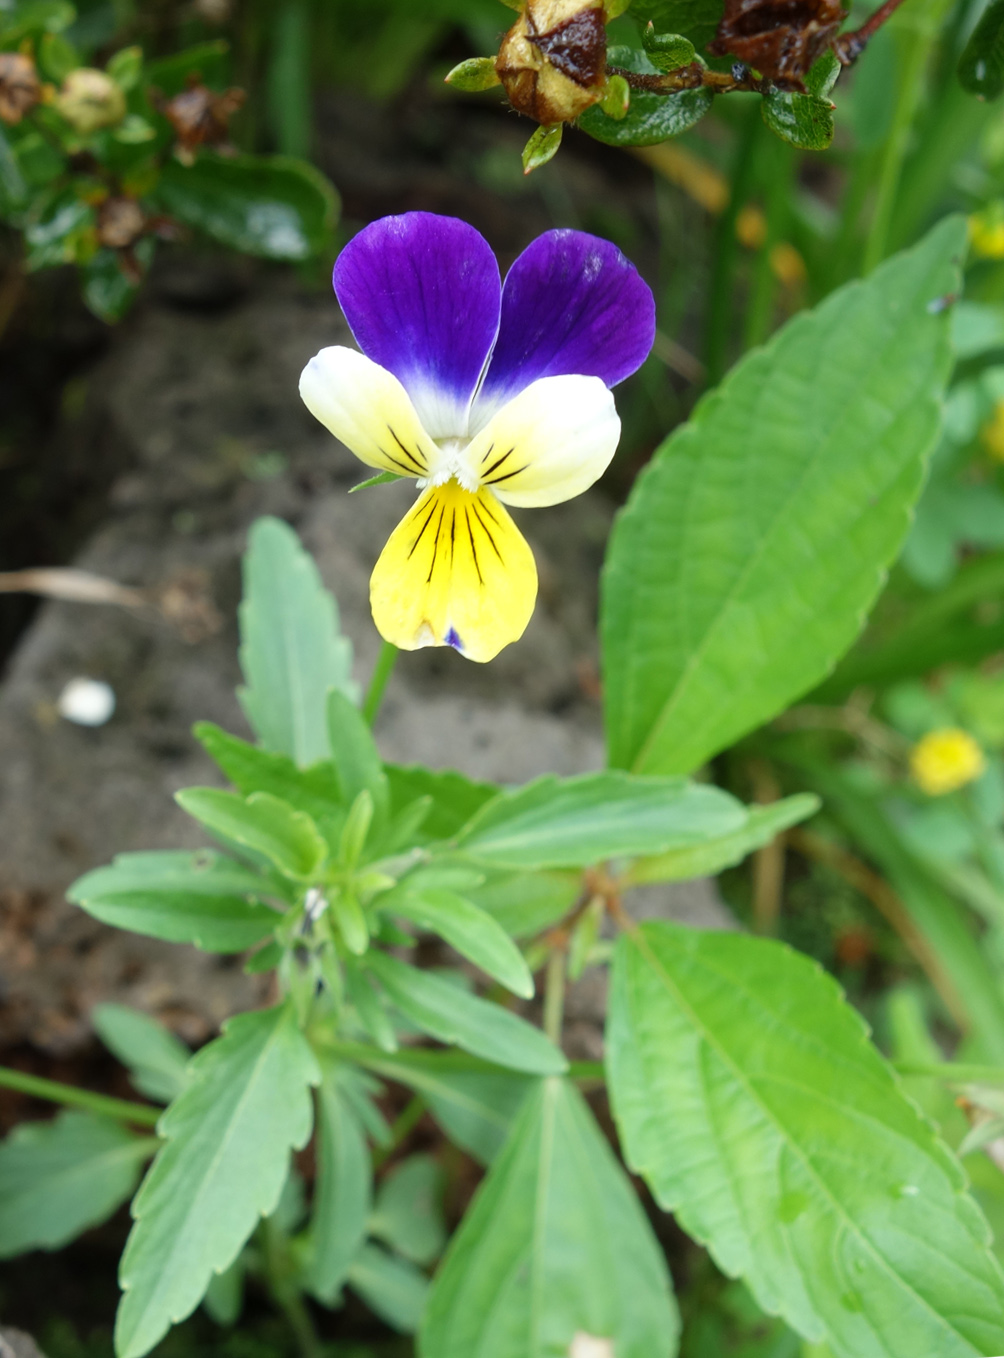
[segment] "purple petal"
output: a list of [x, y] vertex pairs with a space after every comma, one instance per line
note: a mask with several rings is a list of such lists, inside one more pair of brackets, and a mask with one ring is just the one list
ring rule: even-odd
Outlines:
[[435, 438], [465, 435], [470, 403], [498, 330], [501, 286], [498, 265], [485, 239], [472, 227], [458, 219], [421, 212], [383, 218], [366, 227], [343, 249], [334, 267], [333, 284], [340, 304], [362, 353], [397, 376], [408, 391], [428, 433]]
[[489, 413], [540, 377], [576, 374], [599, 377], [610, 388], [634, 372], [650, 353], [655, 333], [655, 310], [653, 294], [630, 261], [611, 242], [574, 230], [552, 230], [537, 238], [515, 261], [504, 282], [499, 336], [477, 403], [477, 425], [483, 424]]

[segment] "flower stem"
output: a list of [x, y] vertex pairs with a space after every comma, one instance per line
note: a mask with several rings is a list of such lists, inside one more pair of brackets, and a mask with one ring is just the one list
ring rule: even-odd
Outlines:
[[83, 1108], [96, 1114], [139, 1125], [154, 1126], [160, 1118], [162, 1110], [151, 1106], [114, 1098], [4, 1067], [0, 1067], [0, 1085], [36, 1097], [71, 1106]]
[[545, 1033], [556, 1046], [560, 1046], [563, 1020], [566, 971], [566, 955], [564, 947], [555, 947], [551, 953], [548, 961], [546, 973], [543, 1024]]
[[383, 641], [363, 704], [363, 714], [367, 722], [372, 726], [379, 711], [386, 686], [393, 670], [398, 656], [398, 647], [387, 641]]

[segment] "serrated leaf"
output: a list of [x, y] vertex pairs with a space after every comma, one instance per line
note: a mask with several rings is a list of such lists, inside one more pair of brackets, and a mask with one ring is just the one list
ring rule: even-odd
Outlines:
[[632, 885], [661, 881], [678, 881], [713, 875], [741, 861], [750, 853], [768, 843], [779, 833], [816, 813], [821, 805], [819, 798], [810, 792], [782, 799], [770, 805], [749, 807], [747, 823], [736, 831], [699, 846], [676, 850], [656, 857], [640, 859], [629, 868], [628, 879]]
[[139, 1092], [159, 1102], [168, 1103], [180, 1093], [186, 1081], [191, 1052], [175, 1035], [144, 1013], [120, 1004], [105, 1003], [96, 1006], [91, 1012], [92, 1024], [105, 1046], [129, 1068], [131, 1081]]
[[[579, 119], [578, 126], [597, 140], [614, 146], [650, 146], [679, 135], [695, 125], [710, 109], [713, 99], [710, 89], [700, 87], [663, 95], [635, 89], [631, 91], [630, 105], [625, 115], [619, 119], [610, 118], [598, 105], [591, 106]], [[633, 72], [654, 75], [660, 74], [659, 68], [639, 49], [612, 46], [607, 54], [610, 64]]]
[[661, 448], [639, 478], [612, 534], [602, 584], [602, 631], [609, 762], [641, 772], [687, 772], [770, 717], [823, 677], [854, 639], [905, 536], [940, 422], [940, 397], [951, 365], [946, 315], [929, 303], [958, 289], [958, 262], [964, 250], [965, 223], [956, 217], [937, 226], [917, 248], [893, 258], [863, 281], [850, 284], [787, 324], [765, 348], [752, 351]]
[[532, 998], [534, 991], [533, 980], [522, 954], [507, 933], [491, 916], [456, 892], [439, 888], [414, 888], [406, 883], [379, 899], [379, 908], [438, 934], [458, 952], [514, 993], [524, 998]]
[[442, 1202], [446, 1180], [443, 1168], [430, 1154], [414, 1154], [396, 1164], [381, 1183], [369, 1224], [370, 1233], [383, 1241], [399, 1254], [415, 1264], [427, 1265], [434, 1261], [443, 1250], [447, 1235]]
[[205, 1310], [218, 1325], [226, 1327], [233, 1326], [239, 1320], [243, 1306], [244, 1297], [245, 1265], [243, 1258], [239, 1256], [229, 1268], [212, 1276], [202, 1303]]
[[413, 1333], [418, 1325], [425, 1306], [429, 1288], [428, 1279], [414, 1265], [393, 1256], [374, 1244], [368, 1243], [362, 1247], [349, 1272], [349, 1283], [376, 1314], [401, 1333]]
[[617, 1358], [670, 1358], [676, 1351], [678, 1320], [663, 1256], [630, 1184], [574, 1085], [549, 1078], [528, 1099], [505, 1147], [482, 1184], [436, 1276], [419, 1337], [421, 1358], [544, 1358], [571, 1353], [577, 1334], [608, 1340]]
[[365, 964], [377, 978], [395, 1007], [423, 1031], [445, 1043], [453, 1044], [499, 1065], [536, 1074], [560, 1073], [568, 1067], [565, 1058], [541, 1031], [509, 1011], [472, 995], [430, 972], [418, 970], [382, 952], [373, 949], [366, 955]]
[[319, 1135], [317, 1157], [317, 1179], [308, 1238], [310, 1255], [309, 1282], [311, 1292], [321, 1301], [330, 1304], [335, 1301], [365, 1238], [371, 1205], [372, 1173], [371, 1160], [365, 1137], [351, 1105], [343, 1097], [339, 1089], [337, 1069], [326, 1073], [318, 1094]]
[[252, 526], [244, 566], [244, 598], [239, 610], [241, 638], [240, 662], [246, 686], [238, 693], [246, 716], [267, 750], [290, 756], [301, 768], [330, 758], [327, 721], [327, 693], [334, 687], [355, 701], [357, 691], [351, 679], [352, 645], [340, 634], [338, 608], [332, 595], [325, 590], [314, 562], [302, 548], [294, 531], [278, 518], [262, 518]]
[[244, 846], [262, 855], [285, 875], [309, 881], [327, 856], [327, 845], [311, 818], [270, 793], [257, 792], [248, 797], [211, 788], [188, 788], [175, 793], [175, 799], [182, 808], [212, 832], [217, 832], [228, 840]]
[[0, 1258], [8, 1258], [33, 1249], [57, 1249], [84, 1231], [106, 1220], [131, 1195], [140, 1176], [141, 1165], [157, 1147], [154, 1139], [138, 1137], [114, 1121], [83, 1112], [72, 1111], [60, 1113], [53, 1122], [21, 1123], [0, 1145]]
[[1004, 89], [1004, 0], [992, 0], [981, 16], [961, 55], [958, 66], [958, 79], [965, 90], [987, 100], [996, 99]]
[[640, 778], [612, 770], [563, 780], [548, 775], [512, 792], [504, 792], [481, 810], [457, 838], [458, 847], [473, 860], [494, 867], [552, 869], [590, 866], [611, 858], [657, 853], [700, 843], [738, 829], [746, 822], [747, 810], [728, 794], [711, 785], [692, 783], [680, 778]]
[[989, 1229], [966, 1189], [962, 1168], [902, 1093], [894, 1076], [868, 1041], [865, 1025], [820, 966], [780, 944], [736, 934], [700, 932], [652, 921], [619, 941], [615, 956], [607, 1035], [607, 1066], [612, 1105], [628, 1163], [729, 1276], [743, 1276], [764, 1311], [780, 1315], [810, 1340], [826, 1339], [837, 1358], [969, 1358], [1004, 1350], [1004, 1276], [989, 1249]]
[[798, 149], [814, 151], [825, 150], [832, 142], [835, 129], [833, 113], [834, 106], [830, 100], [815, 95], [772, 89], [761, 99], [761, 111], [764, 123], [780, 138]]
[[422, 821], [421, 838], [425, 842], [452, 838], [470, 820], [479, 809], [499, 793], [498, 786], [472, 780], [454, 770], [433, 770], [418, 766], [400, 766], [389, 764], [384, 767], [389, 783], [393, 815], [397, 816], [411, 803], [423, 797], [432, 797], [432, 808]]
[[321, 1079], [316, 1059], [298, 1027], [292, 1005], [287, 1005], [237, 1016], [226, 1024], [222, 1036], [201, 1050], [193, 1061], [189, 1084], [161, 1119], [160, 1132], [166, 1140], [132, 1205], [135, 1220], [119, 1270], [124, 1295], [116, 1318], [115, 1345], [117, 1358], [142, 1358], [166, 1333], [171, 1325], [187, 1317], [203, 1297], [212, 1275], [231, 1265], [261, 1216], [270, 1215], [277, 1207], [288, 1172], [290, 1151], [305, 1145], [311, 1133], [312, 1115], [309, 1087]]
[[238, 952], [254, 945], [273, 931], [281, 918], [277, 911], [259, 901], [268, 888], [261, 878], [235, 861], [213, 852], [158, 851], [117, 855], [111, 865], [89, 872], [72, 884], [67, 893], [68, 899], [102, 922], [137, 933], [174, 942], [191, 943], [207, 951]]

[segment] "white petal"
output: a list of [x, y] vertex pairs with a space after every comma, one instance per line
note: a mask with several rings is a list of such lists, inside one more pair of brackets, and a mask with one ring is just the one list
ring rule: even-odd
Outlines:
[[355, 350], [337, 346], [324, 349], [308, 362], [300, 378], [300, 394], [309, 411], [365, 464], [403, 476], [425, 477], [435, 474], [442, 455], [425, 430], [403, 385], [393, 374]]
[[599, 378], [579, 375], [566, 375], [537, 379], [499, 410], [465, 450], [464, 459], [473, 477], [491, 488], [500, 501], [520, 507], [540, 507], [560, 503], [582, 493], [603, 474], [613, 457], [620, 434], [620, 423], [611, 393]]

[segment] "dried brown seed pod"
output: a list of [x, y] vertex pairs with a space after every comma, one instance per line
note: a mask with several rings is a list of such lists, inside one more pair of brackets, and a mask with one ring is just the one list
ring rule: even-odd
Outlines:
[[229, 119], [244, 104], [245, 94], [242, 89], [232, 88], [222, 93], [211, 90], [196, 75], [190, 78], [188, 88], [169, 100], [160, 102], [159, 109], [173, 126], [177, 139], [177, 152], [179, 159], [190, 163], [197, 148], [202, 145], [219, 146], [227, 143], [229, 136]]
[[603, 97], [606, 84], [606, 14], [603, 0], [528, 0], [525, 8], [502, 42], [495, 67], [512, 107], [546, 125], [571, 121]]
[[846, 16], [839, 0], [725, 0], [725, 9], [714, 41], [708, 45], [708, 51], [716, 55], [732, 55], [747, 64], [780, 87], [805, 92], [804, 77], [815, 62], [831, 44]]
[[123, 250], [132, 246], [144, 233], [147, 227], [146, 216], [136, 199], [124, 196], [113, 196], [106, 199], [99, 205], [97, 213], [97, 235], [99, 243], [106, 248]]
[[21, 53], [3, 51], [0, 55], [0, 121], [14, 126], [41, 101], [42, 91], [35, 65], [31, 57]]

